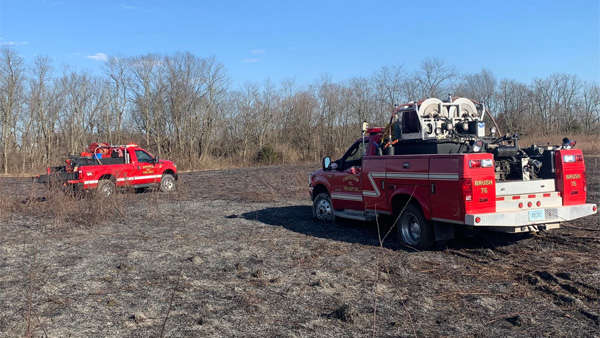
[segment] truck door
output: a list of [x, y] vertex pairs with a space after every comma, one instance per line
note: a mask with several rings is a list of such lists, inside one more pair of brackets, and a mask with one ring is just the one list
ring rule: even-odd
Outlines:
[[[135, 176], [135, 171], [132, 163], [135, 159], [129, 149], [125, 148], [116, 148], [112, 149], [111, 157], [121, 159], [123, 164], [114, 165], [115, 169], [113, 173], [116, 177], [116, 185], [121, 186], [131, 184], [131, 180], [129, 178]], [[113, 157], [112, 155], [117, 155]]]
[[353, 144], [344, 155], [341, 159], [335, 162], [339, 166], [333, 174], [332, 183], [332, 188], [331, 196], [334, 209], [339, 210], [346, 209], [362, 211], [364, 206], [361, 186], [362, 160], [366, 147], [368, 144], [368, 139], [365, 139], [363, 144], [362, 139]]
[[461, 192], [461, 185], [459, 181], [459, 174], [462, 162], [457, 156], [436, 156], [430, 158], [429, 165], [429, 173], [431, 192], [430, 198], [431, 202], [431, 210], [432, 218], [442, 221], [456, 221], [460, 222], [462, 217], [460, 208], [462, 195]]
[[133, 182], [134, 185], [147, 184], [151, 184], [160, 181], [160, 175], [156, 175], [156, 162], [153, 156], [141, 149], [135, 149], [134, 151], [137, 162], [138, 163], [134, 163], [134, 170], [136, 173]]

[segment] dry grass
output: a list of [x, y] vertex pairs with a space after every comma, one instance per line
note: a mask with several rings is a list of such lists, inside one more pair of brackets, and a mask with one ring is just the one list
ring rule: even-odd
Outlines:
[[[593, 261], [600, 251], [600, 241], [596, 241], [599, 217], [569, 224], [569, 228], [514, 240], [495, 234], [452, 242], [447, 249], [422, 252], [406, 250], [385, 239], [389, 229], [351, 221], [328, 225], [312, 222], [305, 177], [310, 167], [260, 168], [182, 174], [178, 194], [128, 193], [115, 195], [114, 203], [122, 207], [122, 216], [109, 214], [114, 202], [56, 196], [21, 184], [20, 197], [0, 200], [12, 210], [3, 225], [0, 241], [0, 286], [3, 298], [0, 307], [0, 336], [249, 336], [473, 336], [526, 336], [548, 331], [555, 335], [585, 336], [598, 329], [597, 302], [600, 296], [597, 264]], [[86, 214], [89, 204], [106, 204], [95, 214]], [[27, 200], [28, 195], [48, 197], [46, 202]], [[596, 175], [599, 168], [589, 168], [590, 173]], [[253, 199], [265, 201], [250, 204]]]
[[[585, 154], [591, 154], [596, 155], [600, 154], [600, 135], [591, 135], [582, 134], [578, 135], [565, 135], [570, 139], [577, 141], [576, 148], [582, 149]], [[527, 146], [531, 144], [545, 145], [547, 144], [554, 145], [558, 145], [562, 144], [562, 139], [566, 136], [559, 134], [553, 135], [532, 135], [522, 136], [519, 142], [521, 147]]]
[[[47, 219], [46, 226], [57, 228], [66, 226], [89, 227], [108, 221], [119, 222], [126, 218], [126, 207], [141, 197], [131, 189], [126, 189], [107, 198], [97, 195], [92, 191], [78, 192], [80, 193], [65, 192], [59, 189], [46, 190], [33, 185], [29, 189], [21, 190], [19, 194], [1, 194], [0, 199], [0, 220], [7, 221], [15, 217], [22, 217], [34, 219]], [[180, 192], [171, 195], [159, 194], [156, 190], [144, 195], [145, 200], [150, 204], [149, 215], [157, 210], [151, 207], [158, 205], [161, 200], [178, 198]], [[187, 191], [186, 186], [181, 186], [182, 194]]]

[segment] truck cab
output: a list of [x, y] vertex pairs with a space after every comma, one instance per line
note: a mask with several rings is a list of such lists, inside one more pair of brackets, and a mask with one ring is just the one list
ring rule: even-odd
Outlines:
[[436, 241], [452, 238], [456, 226], [515, 233], [554, 229], [562, 222], [597, 213], [597, 204], [586, 203], [585, 169], [582, 151], [566, 144], [560, 146], [519, 148], [515, 137], [487, 136], [481, 126], [483, 115], [477, 107], [462, 99], [446, 102], [430, 99], [399, 107], [385, 128], [363, 128], [363, 136], [352, 144], [341, 158], [332, 162], [329, 157], [324, 157], [322, 168], [309, 176], [314, 218], [327, 222], [334, 221], [336, 217], [368, 221], [380, 216], [390, 216], [402, 244], [426, 249]]

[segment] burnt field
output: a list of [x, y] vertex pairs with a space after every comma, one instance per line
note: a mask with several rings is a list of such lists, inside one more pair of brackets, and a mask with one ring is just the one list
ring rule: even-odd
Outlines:
[[[485, 232], [451, 241], [446, 246], [420, 253], [397, 246], [391, 237], [380, 243], [377, 225], [351, 221], [328, 225], [313, 222], [307, 188], [307, 176], [313, 166], [221, 170], [181, 174], [178, 193], [122, 193], [107, 201], [91, 198], [77, 199], [42, 190], [23, 178], [0, 178], [0, 336], [174, 336], [521, 336], [525, 335], [596, 336], [600, 333], [600, 218], [596, 216], [565, 224], [561, 229], [519, 237]], [[588, 199], [594, 202], [600, 201], [600, 158], [588, 158]]]

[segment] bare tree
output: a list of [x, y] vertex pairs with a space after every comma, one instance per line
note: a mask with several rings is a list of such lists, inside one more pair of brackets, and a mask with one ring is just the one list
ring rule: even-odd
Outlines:
[[504, 130], [528, 133], [582, 132], [593, 134], [600, 130], [600, 91], [598, 83], [584, 83], [574, 75], [554, 74], [528, 84], [508, 79], [497, 82], [492, 72], [484, 69], [477, 73], [458, 76], [452, 67], [437, 58], [424, 59], [419, 70], [408, 76], [400, 66], [383, 67], [368, 77], [357, 77], [338, 82], [325, 75], [311, 85], [302, 88], [289, 79], [277, 85], [269, 81], [245, 85], [232, 91], [224, 68], [214, 57], [204, 58], [188, 53], [168, 55], [146, 55], [128, 58], [112, 58], [106, 63], [103, 75], [95, 78], [88, 73], [67, 71], [54, 77], [49, 59], [43, 57], [35, 58], [31, 68], [25, 67], [23, 59], [13, 50], [5, 48], [0, 51], [0, 146], [2, 171], [25, 170], [41, 167], [68, 153], [75, 153], [91, 141], [138, 141], [159, 155], [167, 153], [185, 169], [200, 166], [211, 157], [226, 157], [233, 161], [252, 162], [261, 150], [269, 149], [303, 160], [317, 160], [324, 155], [340, 155], [357, 137], [362, 120], [384, 125], [396, 103], [433, 96], [442, 98], [453, 90], [456, 95], [468, 97], [484, 103], [497, 113], [497, 118]]
[[377, 114], [381, 119], [388, 115], [394, 109], [395, 105], [403, 103], [409, 99], [403, 89], [403, 85], [406, 80], [406, 76], [401, 66], [384, 67], [384, 66], [377, 71], [373, 76], [373, 80], [379, 108]]
[[419, 90], [420, 98], [433, 97], [442, 97], [449, 93], [448, 92], [450, 87], [450, 81], [456, 77], [456, 72], [454, 68], [438, 58], [427, 58], [422, 62], [419, 70], [416, 75], [416, 80], [419, 86]]
[[143, 133], [146, 145], [154, 145], [158, 155], [162, 155], [162, 142], [166, 126], [166, 118], [164, 112], [164, 106], [163, 102], [166, 85], [164, 80], [163, 63], [162, 59], [156, 55], [149, 54], [144, 56], [134, 58], [129, 60], [132, 83], [132, 97], [133, 105], [132, 112], [133, 122], [136, 128]]
[[9, 161], [9, 153], [17, 143], [17, 123], [23, 108], [24, 98], [24, 63], [22, 58], [12, 49], [6, 48], [0, 49], [0, 120], [2, 151], [2, 165], [4, 173], [8, 173]]
[[598, 130], [598, 126], [600, 122], [600, 85], [593, 83], [586, 83], [583, 88], [583, 90], [580, 111], [581, 122], [583, 126], [584, 132], [590, 133]]
[[484, 104], [493, 112], [496, 111], [496, 107], [495, 102], [497, 81], [492, 72], [486, 69], [482, 69], [479, 73], [464, 75], [454, 91], [454, 95], [470, 98]]
[[575, 113], [577, 96], [581, 86], [581, 83], [575, 76], [566, 74], [554, 74], [545, 79], [538, 79], [534, 81], [533, 88], [533, 98], [534, 112], [537, 118], [537, 122], [542, 128], [544, 134], [559, 130], [566, 131], [571, 131], [576, 129], [577, 119]]
[[513, 80], [502, 80], [498, 89], [496, 101], [497, 101], [496, 110], [499, 121], [503, 128], [503, 130], [507, 130], [515, 132], [519, 132], [530, 131], [526, 128], [531, 128], [532, 109], [531, 100], [532, 94], [529, 88], [525, 85]]
[[[28, 139], [22, 141], [23, 150], [29, 157], [30, 164], [31, 169], [37, 165], [45, 164], [50, 162], [51, 152], [55, 147], [57, 140], [56, 133], [56, 129], [60, 104], [57, 97], [56, 92], [51, 80], [51, 68], [49, 59], [46, 57], [36, 57], [29, 82], [29, 90], [27, 104], [28, 120], [24, 125], [26, 125], [23, 137]], [[25, 156], [23, 156], [23, 170], [25, 170]]]
[[[105, 123], [109, 125], [107, 138], [111, 141], [115, 141], [117, 143], [123, 143], [122, 132], [123, 125], [131, 100], [130, 96], [131, 84], [130, 72], [128, 70], [128, 60], [115, 57], [111, 57], [106, 64], [105, 74], [108, 79], [108, 105], [106, 111]], [[116, 133], [116, 139], [113, 140], [113, 132]]]

